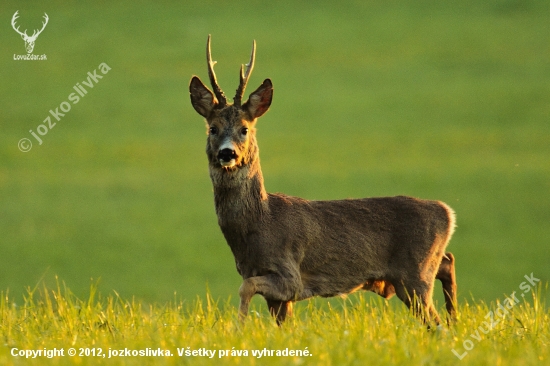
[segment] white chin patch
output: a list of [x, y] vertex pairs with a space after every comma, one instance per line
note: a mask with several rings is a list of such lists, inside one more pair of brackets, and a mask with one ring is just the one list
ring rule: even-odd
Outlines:
[[235, 159], [231, 159], [230, 161], [226, 161], [220, 160], [220, 163], [222, 167], [231, 167], [235, 166]]

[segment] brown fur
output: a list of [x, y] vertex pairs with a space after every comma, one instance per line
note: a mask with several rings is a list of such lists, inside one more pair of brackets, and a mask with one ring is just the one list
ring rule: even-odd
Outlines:
[[[251, 298], [260, 293], [266, 300], [269, 308], [279, 324], [292, 312], [292, 303], [315, 296], [330, 297], [349, 293], [357, 289], [370, 290], [386, 298], [395, 294], [425, 321], [440, 321], [432, 301], [433, 286], [436, 278], [442, 281], [448, 313], [454, 316], [456, 300], [456, 282], [454, 270], [454, 256], [444, 252], [454, 230], [455, 220], [453, 211], [444, 203], [403, 196], [325, 201], [311, 201], [282, 194], [268, 194], [264, 187], [255, 128], [256, 119], [267, 111], [271, 103], [273, 92], [271, 81], [267, 78], [242, 107], [229, 104], [220, 105], [214, 95], [195, 75], [190, 82], [191, 101], [195, 110], [205, 118], [209, 131], [206, 150], [214, 193], [216, 211], [221, 230], [234, 255], [238, 272], [244, 279], [239, 291], [241, 318], [246, 316]], [[226, 152], [234, 158], [230, 167], [220, 148], [224, 144], [231, 147]]]

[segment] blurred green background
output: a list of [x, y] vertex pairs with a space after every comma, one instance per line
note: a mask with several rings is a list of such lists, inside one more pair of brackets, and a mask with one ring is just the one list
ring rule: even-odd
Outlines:
[[[457, 212], [458, 228], [448, 249], [456, 255], [460, 297], [493, 300], [517, 290], [527, 273], [547, 282], [550, 278], [550, 2], [543, 0], [277, 2], [249, 1], [237, 3], [206, 1], [121, 2], [4, 1], [0, 11], [0, 103], [0, 288], [18, 296], [44, 279], [50, 285], [58, 275], [77, 295], [85, 296], [91, 282], [100, 278], [100, 290], [152, 302], [205, 295], [207, 283], [214, 297], [236, 297], [240, 282], [231, 253], [218, 228], [205, 153], [205, 125], [192, 108], [188, 96], [188, 82], [195, 73], [206, 82], [205, 41], [211, 33], [218, 80], [230, 98], [237, 86], [239, 65], [248, 60], [252, 39], [258, 43], [256, 65], [247, 94], [269, 76], [276, 87], [272, 108], [257, 124], [266, 189], [313, 199], [334, 199], [403, 194], [446, 201]], [[29, 134], [74, 91], [73, 87], [104, 62], [112, 69], [46, 134], [41, 145]], [[47, 61], [15, 61], [12, 54], [25, 54], [24, 43], [9, 24], [16, 9], [21, 30], [40, 27], [44, 11], [49, 15], [49, 23], [36, 42], [34, 54], [47, 54]], [[33, 141], [32, 150], [23, 154], [16, 144], [24, 137]]]

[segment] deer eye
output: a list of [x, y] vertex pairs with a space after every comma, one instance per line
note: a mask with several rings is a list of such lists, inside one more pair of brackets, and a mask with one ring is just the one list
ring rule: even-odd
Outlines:
[[215, 135], [219, 132], [218, 131], [217, 127], [210, 127], [209, 132], [211, 135]]
[[244, 136], [246, 136], [248, 132], [248, 128], [245, 127], [241, 129], [241, 134]]

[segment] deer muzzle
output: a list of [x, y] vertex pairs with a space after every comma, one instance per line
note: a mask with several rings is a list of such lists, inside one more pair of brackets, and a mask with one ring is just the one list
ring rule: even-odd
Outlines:
[[236, 152], [233, 148], [226, 148], [228, 147], [220, 149], [217, 156], [218, 160], [223, 167], [232, 167], [236, 164], [236, 160], [238, 156]]

